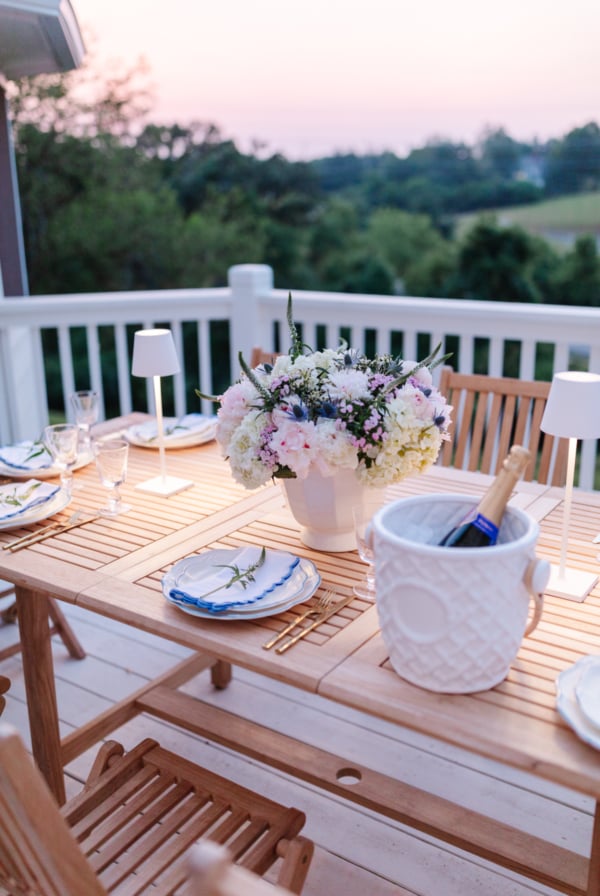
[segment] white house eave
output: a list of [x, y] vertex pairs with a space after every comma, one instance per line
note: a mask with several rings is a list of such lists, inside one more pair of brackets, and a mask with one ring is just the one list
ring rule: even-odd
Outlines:
[[0, 74], [9, 81], [26, 76], [63, 71], [78, 67], [82, 61], [85, 51], [83, 40], [75, 14], [69, 0], [0, 0]]

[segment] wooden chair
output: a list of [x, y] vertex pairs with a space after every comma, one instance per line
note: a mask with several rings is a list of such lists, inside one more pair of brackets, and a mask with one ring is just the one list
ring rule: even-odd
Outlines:
[[279, 357], [280, 353], [266, 351], [259, 347], [254, 347], [251, 354], [250, 367], [253, 368], [265, 363], [269, 364], [273, 364], [275, 359]]
[[[71, 657], [78, 659], [84, 659], [86, 654], [83, 648], [55, 599], [47, 597], [51, 634], [58, 634], [61, 638]], [[0, 612], [0, 619], [4, 625], [17, 622], [16, 605], [14, 602]], [[0, 650], [0, 661], [21, 652], [21, 643], [18, 641]], [[0, 591], [0, 598], [7, 597], [14, 593], [13, 585]]]
[[299, 810], [287, 808], [216, 775], [160, 747], [154, 740], [146, 739], [127, 753], [115, 741], [106, 742], [100, 749], [83, 790], [59, 809], [14, 728], [0, 724], [0, 893], [3, 887], [11, 894], [34, 893], [38, 896], [103, 896], [112, 893], [127, 896], [151, 892], [154, 896], [181, 893], [188, 876], [187, 851], [202, 836], [227, 845], [236, 863], [260, 876], [281, 858], [278, 883], [297, 894], [301, 891], [312, 856], [313, 843], [297, 836], [306, 818]]
[[542, 432], [540, 426], [550, 387], [550, 382], [530, 381], [513, 378], [457, 373], [450, 367], [444, 366], [441, 371], [439, 390], [453, 407], [451, 433], [451, 440], [444, 443], [440, 456], [440, 464], [495, 475], [512, 444], [522, 444], [530, 450], [533, 459], [525, 471], [524, 479], [554, 485], [565, 485], [568, 439], [558, 439]]
[[6, 701], [3, 695], [7, 692], [10, 687], [10, 680], [6, 676], [0, 675], [0, 715], [1, 715], [6, 704]]
[[190, 883], [186, 896], [291, 896], [289, 890], [266, 882], [259, 877], [232, 863], [230, 854], [221, 846], [210, 841], [205, 841], [191, 849], [188, 862]]

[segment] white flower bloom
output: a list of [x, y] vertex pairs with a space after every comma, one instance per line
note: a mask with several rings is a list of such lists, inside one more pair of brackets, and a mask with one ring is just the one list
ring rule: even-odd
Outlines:
[[337, 400], [344, 399], [348, 401], [367, 399], [370, 397], [369, 383], [369, 376], [364, 372], [352, 368], [333, 371], [329, 378], [329, 390], [332, 399]]

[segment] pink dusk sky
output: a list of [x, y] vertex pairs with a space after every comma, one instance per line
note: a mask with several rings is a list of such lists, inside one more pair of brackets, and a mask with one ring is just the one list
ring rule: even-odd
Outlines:
[[516, 139], [559, 137], [588, 121], [600, 122], [600, 1], [504, 0], [360, 0], [166, 0], [71, 0], [81, 29], [94, 37], [96, 55], [107, 64], [114, 59], [131, 66], [142, 56], [148, 64], [156, 98], [150, 117], [156, 123], [212, 122], [243, 151], [259, 140], [269, 153], [282, 152], [290, 158], [309, 158], [349, 151], [361, 153], [391, 150], [400, 155], [436, 136], [474, 143], [486, 126], [503, 127]]

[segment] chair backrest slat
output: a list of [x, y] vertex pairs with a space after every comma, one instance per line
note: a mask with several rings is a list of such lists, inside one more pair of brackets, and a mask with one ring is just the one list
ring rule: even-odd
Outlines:
[[495, 475], [512, 444], [521, 444], [530, 449], [533, 459], [523, 475], [526, 480], [535, 479], [543, 484], [564, 485], [566, 469], [567, 440], [555, 438], [541, 431], [541, 422], [550, 386], [547, 382], [521, 380], [516, 378], [461, 374], [446, 366], [442, 369], [439, 388], [453, 407], [450, 442], [445, 443], [440, 454], [440, 464]]

